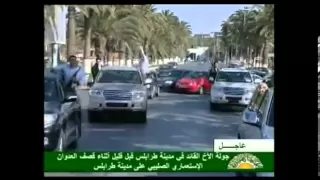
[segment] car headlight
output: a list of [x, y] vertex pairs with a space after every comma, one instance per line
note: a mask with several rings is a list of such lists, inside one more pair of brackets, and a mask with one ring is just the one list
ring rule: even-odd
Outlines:
[[57, 114], [44, 114], [44, 128], [47, 128], [53, 125], [56, 120], [58, 116]]
[[102, 95], [102, 90], [98, 90], [92, 89], [93, 90], [89, 90], [89, 95], [98, 95], [96, 96]]
[[172, 81], [165, 81], [165, 84], [172, 84], [174, 82]]
[[142, 92], [133, 92], [133, 94], [132, 95], [134, 96], [132, 96], [133, 100], [139, 100], [144, 98], [145, 94], [145, 93], [141, 91]]

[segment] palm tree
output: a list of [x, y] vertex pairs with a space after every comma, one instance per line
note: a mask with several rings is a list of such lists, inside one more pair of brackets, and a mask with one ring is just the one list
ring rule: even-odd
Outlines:
[[177, 56], [181, 56], [189, 46], [190, 42], [191, 29], [187, 22], [182, 21], [170, 11], [157, 12], [153, 5], [101, 5], [97, 8], [99, 12], [93, 10], [95, 7], [80, 7], [83, 9], [89, 8], [92, 13], [89, 17], [90, 17], [91, 38], [88, 37], [86, 22], [87, 15], [83, 16], [77, 18], [77, 32], [87, 43], [90, 40], [97, 50], [101, 51], [102, 55], [106, 55], [107, 61], [111, 61], [116, 49], [121, 59], [137, 58], [137, 54], [139, 50], [139, 46], [142, 46], [146, 54], [151, 57], [152, 62], [156, 59]]
[[273, 5], [264, 5], [260, 6], [254, 6], [250, 9], [239, 10], [233, 13], [228, 19], [228, 20], [223, 22], [221, 26], [222, 37], [221, 39], [223, 43], [225, 51], [227, 51], [230, 55], [230, 57], [235, 56], [238, 58], [240, 57], [244, 57], [248, 60], [252, 59], [252, 56], [256, 57], [260, 54], [262, 58], [262, 63], [265, 64], [269, 50], [268, 49], [270, 46], [267, 44], [273, 43], [273, 27], [274, 29], [273, 21], [274, 23]]

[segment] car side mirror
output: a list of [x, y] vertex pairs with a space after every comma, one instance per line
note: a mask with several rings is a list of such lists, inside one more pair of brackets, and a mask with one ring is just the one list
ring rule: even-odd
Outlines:
[[77, 100], [77, 96], [67, 96], [65, 100], [63, 101], [66, 102], [76, 102]]
[[144, 84], [146, 85], [151, 84], [153, 80], [151, 78], [147, 78], [147, 80], [146, 78]]
[[262, 81], [262, 79], [255, 79], [254, 82], [256, 84], [260, 84]]
[[247, 124], [253, 125], [256, 126], [260, 126], [260, 118], [261, 118], [259, 114], [261, 114], [256, 112], [256, 111], [249, 110], [245, 110], [243, 113], [242, 121]]

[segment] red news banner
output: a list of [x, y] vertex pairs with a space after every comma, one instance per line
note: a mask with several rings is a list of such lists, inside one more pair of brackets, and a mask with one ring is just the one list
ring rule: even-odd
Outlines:
[[44, 171], [47, 172], [233, 172], [237, 171], [256, 172], [274, 172], [274, 152], [243, 152], [246, 147], [250, 147], [250, 143], [240, 142], [230, 142], [224, 141], [215, 147], [219, 151], [230, 151], [228, 152], [44, 152]]

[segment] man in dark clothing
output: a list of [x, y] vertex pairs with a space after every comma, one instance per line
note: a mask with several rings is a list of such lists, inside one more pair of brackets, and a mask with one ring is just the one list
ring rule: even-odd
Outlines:
[[209, 72], [209, 77], [213, 77], [215, 79], [219, 68], [218, 67], [218, 61], [214, 61], [214, 63], [213, 61], [210, 69]]
[[98, 73], [101, 68], [101, 59], [98, 57], [97, 56], [95, 64], [91, 67], [91, 72], [93, 79], [94, 82], [96, 78]]

